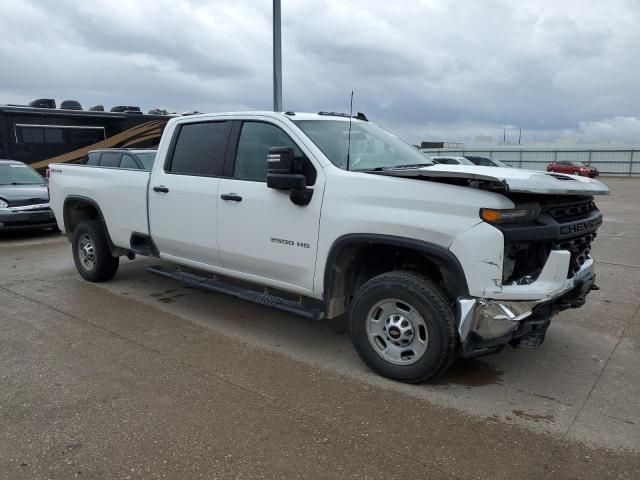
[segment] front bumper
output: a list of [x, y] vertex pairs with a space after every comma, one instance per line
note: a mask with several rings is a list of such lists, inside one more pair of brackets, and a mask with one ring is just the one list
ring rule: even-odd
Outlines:
[[[457, 324], [462, 356], [469, 357], [492, 353], [499, 350], [507, 344], [522, 348], [535, 348], [541, 344], [552, 317], [560, 311], [570, 308], [578, 308], [585, 303], [586, 296], [595, 286], [594, 261], [589, 258], [575, 275], [569, 279], [564, 278], [561, 286], [558, 278], [556, 282], [546, 281], [542, 284], [536, 285], [541, 279], [529, 285], [518, 286], [515, 298], [486, 299], [482, 298], [462, 298], [457, 301]], [[547, 287], [547, 298], [540, 299], [542, 287]], [[527, 299], [526, 289], [529, 289], [530, 298]]]
[[0, 209], [0, 231], [19, 230], [46, 228], [57, 226], [55, 216], [48, 203], [43, 204], [20, 207], [12, 207]]

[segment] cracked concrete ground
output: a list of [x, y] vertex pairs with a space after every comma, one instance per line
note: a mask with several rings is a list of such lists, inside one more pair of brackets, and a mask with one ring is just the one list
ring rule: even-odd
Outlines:
[[91, 478], [522, 478], [637, 479], [640, 467], [640, 179], [605, 179], [613, 195], [598, 200], [606, 218], [594, 248], [601, 290], [592, 293], [585, 308], [561, 313], [554, 321], [544, 345], [536, 351], [506, 350], [495, 356], [456, 362], [448, 374], [434, 385], [404, 385], [375, 376], [365, 368], [354, 353], [341, 322], [312, 323], [239, 300], [184, 288], [172, 281], [147, 274], [145, 267], [159, 262], [148, 260], [123, 261], [115, 280], [99, 285], [84, 283], [75, 272], [67, 240], [49, 233], [0, 236], [0, 479]]

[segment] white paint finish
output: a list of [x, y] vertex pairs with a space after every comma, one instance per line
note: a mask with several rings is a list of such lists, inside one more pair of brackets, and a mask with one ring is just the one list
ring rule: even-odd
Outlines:
[[502, 290], [502, 281], [504, 250], [504, 242], [502, 232], [487, 223], [481, 222], [457, 237], [451, 245], [450, 250], [460, 261], [466, 277], [470, 295], [475, 297], [492, 298]]
[[298, 285], [288, 283], [241, 272], [207, 264], [166, 254], [161, 254], [161, 258], [170, 262], [185, 266], [203, 270], [230, 277], [267, 286], [302, 295], [308, 296], [312, 296], [313, 292]]
[[319, 222], [324, 186], [322, 175], [318, 176], [310, 204], [305, 206], [294, 205], [289, 198], [289, 192], [271, 189], [267, 187], [266, 183], [231, 179], [222, 179], [220, 185], [220, 193], [234, 193], [242, 197], [242, 202], [226, 201], [218, 197], [220, 255], [224, 268], [236, 272], [253, 275], [266, 281], [271, 280], [299, 286], [310, 292], [313, 288], [313, 282], [316, 260]]
[[[555, 250], [550, 252], [548, 259], [536, 281], [528, 285], [504, 285], [500, 291], [495, 293], [492, 298], [501, 299], [503, 298], [523, 300], [547, 300], [559, 295], [574, 286], [574, 279], [568, 280], [567, 278], [571, 257], [570, 251], [564, 250]], [[581, 276], [588, 272], [592, 271], [593, 260], [588, 260], [578, 276]]]
[[[354, 234], [377, 234], [417, 240], [430, 243], [446, 249], [450, 246], [456, 237], [480, 222], [479, 211], [480, 206], [491, 208], [513, 208], [513, 203], [504, 196], [489, 192], [446, 184], [417, 180], [408, 182], [404, 179], [354, 172], [347, 172], [331, 165], [325, 168], [327, 183], [321, 219], [315, 290], [320, 295], [324, 279], [325, 263], [334, 242], [345, 235]], [[486, 227], [499, 233], [494, 227]], [[492, 257], [492, 261], [497, 261], [496, 257]]]
[[147, 211], [147, 188], [149, 173], [141, 170], [122, 170], [115, 168], [99, 167], [80, 165], [52, 164], [51, 169], [50, 185], [51, 204], [60, 229], [64, 231], [64, 217], [63, 213], [64, 199], [70, 196], [81, 196], [94, 200], [100, 207], [112, 241], [117, 246], [129, 249], [132, 232], [148, 232]]
[[[502, 287], [503, 237], [497, 229], [479, 220], [479, 208], [513, 208], [514, 203], [502, 195], [482, 190], [423, 180], [345, 171], [334, 166], [286, 114], [270, 112], [246, 112], [175, 117], [168, 122], [160, 144], [150, 183], [150, 187], [162, 185], [170, 189], [168, 194], [149, 191], [151, 234], [163, 257], [178, 262], [322, 298], [326, 263], [333, 244], [344, 235], [375, 234], [421, 241], [451, 250], [461, 263], [472, 296], [509, 300], [548, 298], [558, 292], [558, 284], [566, 262], [563, 254], [551, 255], [541, 278], [531, 286]], [[302, 149], [316, 168], [318, 176], [311, 205], [301, 207], [291, 204], [286, 193], [270, 190], [262, 183], [192, 176], [167, 175], [163, 168], [173, 133], [178, 125], [204, 120], [256, 120], [269, 122], [283, 129]], [[131, 231], [146, 232], [146, 173], [98, 168], [53, 165], [52, 173], [52, 202], [57, 218], [62, 219], [62, 199], [70, 193], [88, 196], [100, 205], [114, 243], [127, 249]], [[441, 166], [393, 171], [396, 176], [422, 176], [430, 172], [452, 177], [516, 181], [523, 190], [538, 191], [554, 182], [576, 192], [584, 188], [598, 188], [598, 182], [583, 178], [565, 181], [543, 174], [507, 168]], [[297, 113], [293, 120], [306, 119], [344, 121], [348, 119]], [[220, 201], [220, 193], [236, 193], [244, 198], [240, 203]], [[272, 242], [271, 237], [295, 242], [295, 248]], [[308, 250], [297, 246], [298, 242], [309, 245]]]
[[[217, 207], [218, 190], [220, 182], [219, 178], [166, 174], [161, 168], [153, 171], [149, 192], [149, 215], [151, 236], [160, 252], [174, 257], [196, 261], [208, 266], [220, 266], [221, 262], [218, 254]], [[162, 185], [169, 189], [168, 193], [155, 192], [152, 187]]]
[[542, 194], [567, 194], [609, 195], [609, 188], [598, 180], [581, 176], [544, 172], [515, 168], [439, 164], [431, 166], [418, 168], [395, 170], [387, 170], [382, 174], [403, 177], [464, 178], [474, 180], [492, 181], [506, 184], [511, 192]]

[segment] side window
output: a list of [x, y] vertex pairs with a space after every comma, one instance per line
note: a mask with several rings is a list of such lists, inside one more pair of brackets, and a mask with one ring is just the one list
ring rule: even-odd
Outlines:
[[101, 156], [100, 166], [105, 167], [114, 167], [116, 168], [120, 166], [120, 161], [122, 154], [118, 152], [103, 152]]
[[103, 127], [93, 127], [89, 128], [65, 128], [67, 140], [67, 143], [70, 148], [79, 148], [97, 143], [106, 139], [105, 130]]
[[233, 177], [237, 179], [255, 181], [266, 182], [267, 170], [267, 155], [268, 151], [271, 147], [282, 146], [290, 146], [294, 148], [294, 153], [296, 157], [303, 157], [302, 153], [292, 140], [281, 130], [277, 127], [271, 124], [256, 122], [244, 122], [242, 128], [239, 140], [235, 161]]
[[95, 166], [99, 165], [101, 152], [90, 152], [87, 154], [86, 161], [86, 165], [93, 165]]
[[45, 143], [50, 144], [63, 144], [64, 142], [63, 136], [63, 132], [61, 128], [44, 128], [44, 135]]
[[140, 169], [137, 163], [133, 157], [125, 153], [122, 157], [121, 164], [120, 162], [120, 167], [124, 169]]
[[21, 132], [22, 139], [22, 143], [29, 144], [44, 143], [44, 132], [42, 128], [36, 127], [19, 127]]
[[186, 123], [181, 125], [177, 135], [171, 161], [166, 170], [166, 173], [205, 176], [221, 175], [229, 132], [229, 122], [201, 122], [199, 123]]

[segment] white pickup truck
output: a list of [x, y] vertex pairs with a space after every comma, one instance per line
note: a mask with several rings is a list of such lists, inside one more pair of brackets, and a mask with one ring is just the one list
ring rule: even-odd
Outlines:
[[107, 166], [50, 164], [51, 201], [59, 226], [72, 243], [73, 258], [81, 276], [92, 282], [110, 280], [118, 269], [119, 256], [155, 256], [177, 264], [175, 270], [160, 266], [149, 270], [204, 290], [226, 293], [309, 318], [334, 318], [347, 313], [353, 345], [365, 363], [379, 374], [406, 382], [424, 382], [444, 372], [456, 356], [474, 356], [497, 352], [506, 345], [529, 348], [541, 345], [552, 316], [562, 309], [581, 306], [596, 280], [590, 246], [603, 219], [592, 195], [609, 193], [605, 185], [590, 178], [509, 168], [433, 165], [423, 153], [358, 115], [253, 112], [198, 115], [171, 119], [164, 131], [152, 171], [129, 169], [110, 157]]

